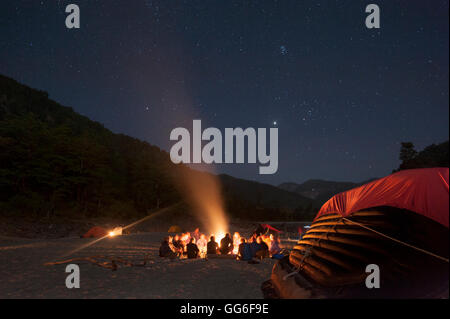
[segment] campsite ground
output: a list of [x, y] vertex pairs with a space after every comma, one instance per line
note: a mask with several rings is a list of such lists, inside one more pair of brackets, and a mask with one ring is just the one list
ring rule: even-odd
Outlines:
[[[67, 257], [62, 257], [67, 253], [94, 240], [74, 237], [55, 239], [31, 239], [0, 237], [0, 298], [262, 298], [261, 283], [269, 278], [275, 260], [265, 259], [259, 264], [250, 264], [226, 258], [203, 260], [171, 260], [158, 257], [159, 242], [168, 233], [142, 233], [105, 239]], [[66, 264], [45, 266], [44, 263], [77, 257], [102, 256], [116, 256], [138, 263], [142, 262], [147, 253], [149, 258], [147, 264], [143, 267], [120, 265], [116, 272], [85, 261], [75, 261], [80, 267], [80, 289], [66, 289], [65, 280], [68, 275], [65, 271]]]

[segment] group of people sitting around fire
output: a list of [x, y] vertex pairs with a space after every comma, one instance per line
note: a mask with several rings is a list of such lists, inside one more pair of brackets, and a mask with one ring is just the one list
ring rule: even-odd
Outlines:
[[242, 237], [236, 232], [233, 237], [228, 233], [220, 240], [220, 244], [216, 242], [216, 237], [211, 235], [208, 242], [205, 235], [200, 233], [197, 228], [194, 232], [171, 236], [166, 237], [161, 244], [159, 252], [160, 257], [178, 258], [203, 258], [216, 255], [236, 255], [237, 260], [251, 261], [255, 258], [260, 259], [273, 257], [277, 258], [281, 256], [280, 241], [276, 233], [268, 235], [264, 234], [259, 231], [255, 231], [249, 239]]

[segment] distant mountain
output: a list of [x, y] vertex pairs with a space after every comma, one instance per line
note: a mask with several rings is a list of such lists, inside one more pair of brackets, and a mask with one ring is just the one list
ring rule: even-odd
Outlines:
[[[107, 129], [103, 125], [77, 113], [72, 108], [63, 106], [49, 99], [46, 92], [32, 89], [0, 74], [0, 214], [13, 214], [20, 213], [37, 217], [71, 216], [84, 217], [96, 217], [101, 216], [127, 218], [134, 218], [144, 215], [149, 211], [183, 201], [180, 191], [179, 176], [191, 169], [183, 165], [176, 165], [171, 162], [168, 153], [146, 142], [121, 134], [116, 134]], [[273, 186], [222, 175], [220, 179], [223, 185], [227, 213], [242, 219], [308, 219], [316, 208], [315, 201]], [[186, 209], [182, 208], [179, 213], [186, 215]], [[201, 174], [192, 170], [191, 174]]]
[[[428, 146], [418, 153], [414, 148], [414, 145], [410, 142], [402, 143], [402, 148], [400, 152], [400, 158], [402, 159], [402, 163], [396, 171], [407, 169], [434, 167], [449, 167], [449, 141], [445, 141], [445, 142]], [[359, 183], [349, 182], [341, 182], [312, 179], [300, 184], [291, 182], [283, 183], [278, 186], [279, 188], [287, 191], [296, 193], [304, 197], [312, 199], [317, 203], [321, 205], [333, 196], [337, 194], [365, 184], [376, 179], [377, 178], [373, 178]]]
[[324, 203], [333, 196], [341, 192], [357, 187], [361, 185], [369, 182], [376, 179], [374, 178], [360, 183], [348, 182], [343, 182], [329, 181], [317, 179], [312, 179], [305, 182], [301, 184], [293, 183], [283, 183], [278, 186], [281, 189], [299, 194], [305, 197], [315, 200], [317, 203], [322, 204]]
[[[267, 184], [237, 178], [223, 174], [219, 176], [225, 198], [232, 200], [231, 207], [238, 209], [235, 205], [243, 199], [253, 206], [255, 206], [257, 211], [263, 208], [269, 208], [270, 212], [267, 218], [276, 219], [285, 216], [285, 219], [307, 220], [308, 218], [312, 218], [320, 207], [316, 200], [309, 198], [297, 193]], [[246, 208], [244, 203], [243, 208]]]

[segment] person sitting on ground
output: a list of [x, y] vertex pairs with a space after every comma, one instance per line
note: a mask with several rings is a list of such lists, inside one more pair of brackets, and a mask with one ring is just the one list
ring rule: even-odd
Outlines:
[[257, 237], [257, 244], [259, 245], [259, 249], [256, 251], [255, 256], [256, 257], [262, 260], [264, 258], [268, 258], [269, 256], [269, 249], [267, 244], [262, 240], [261, 236]]
[[207, 254], [210, 255], [214, 255], [218, 253], [218, 245], [216, 241], [214, 236], [212, 236], [211, 235], [210, 240], [207, 244]]
[[199, 228], [196, 228], [192, 234], [191, 232], [191, 238], [192, 236], [195, 240], [197, 244], [198, 239], [199, 241], [200, 235]]
[[255, 236], [252, 236], [249, 240], [250, 253], [251, 253], [252, 258], [255, 257], [256, 253], [260, 248], [260, 245], [258, 244]]
[[250, 237], [248, 241], [251, 245], [251, 243], [256, 243], [256, 239], [258, 236], [258, 234], [257, 236], [254, 232], [251, 237]]
[[200, 253], [200, 254], [205, 255], [207, 250], [207, 240], [204, 234], [201, 234], [199, 239], [196, 243], [199, 249]]
[[180, 249], [180, 248], [182, 249], [183, 248], [183, 244], [181, 240], [180, 241], [180, 237], [177, 233], [173, 238], [172, 242], [175, 248]]
[[187, 246], [185, 245], [189, 244], [191, 237], [191, 235], [188, 231], [187, 233], [183, 233], [181, 236], [181, 240], [182, 240], [184, 246]]
[[257, 236], [262, 236], [260, 235], [266, 234], [264, 233], [268, 230], [260, 224], [259, 223], [257, 227], [254, 231], [253, 234]]
[[220, 250], [221, 254], [225, 255], [228, 254], [233, 251], [233, 241], [229, 233], [227, 233], [220, 243]]
[[180, 240], [180, 236], [177, 234], [173, 237], [172, 244], [176, 252], [179, 252], [177, 253], [182, 254], [184, 250], [184, 246], [182, 241]]
[[176, 253], [171, 249], [169, 241], [169, 237], [165, 237], [162, 243], [161, 244], [159, 251], [159, 256], [162, 257], [176, 258]]
[[192, 238], [191, 237], [190, 242], [186, 247], [187, 251], [187, 257], [190, 259], [197, 258], [198, 256], [199, 250], [197, 246], [194, 241], [194, 238]]
[[281, 251], [279, 236], [271, 234], [270, 237], [270, 243], [269, 252], [271, 256], [276, 255], [280, 253]]
[[252, 259], [250, 247], [248, 243], [246, 243], [246, 239], [245, 238], [241, 238], [241, 243], [239, 246], [238, 255], [236, 259], [238, 260], [247, 261], [251, 260]]
[[239, 233], [237, 232], [235, 232], [233, 236], [233, 247], [234, 245], [233, 251], [240, 246], [241, 242], [241, 237]]

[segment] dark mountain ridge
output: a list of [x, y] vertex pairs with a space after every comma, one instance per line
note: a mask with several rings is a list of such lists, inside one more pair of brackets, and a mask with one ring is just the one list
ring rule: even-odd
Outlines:
[[[406, 169], [426, 168], [435, 167], [449, 167], [449, 140], [438, 144], [433, 144], [426, 147], [421, 151], [415, 151], [413, 142], [403, 142], [400, 151], [399, 157], [402, 162], [397, 170], [392, 171], [394, 172]], [[296, 193], [308, 198], [313, 199], [319, 204], [323, 204], [334, 195], [351, 189], [367, 183], [376, 179], [375, 177], [359, 183], [351, 182], [340, 182], [315, 179], [308, 180], [301, 184], [290, 182], [280, 184], [278, 187], [284, 190]]]
[[312, 179], [308, 180], [303, 183], [299, 184], [290, 182], [291, 183], [283, 183], [278, 186], [280, 188], [287, 191], [294, 192], [310, 199], [314, 199], [317, 203], [322, 204], [336, 194], [359, 186], [374, 180], [377, 178], [373, 178], [359, 183], [351, 182], [344, 182], [330, 181], [318, 179]]
[[[0, 75], [0, 214], [23, 214], [49, 218], [57, 216], [95, 217], [101, 216], [131, 218], [146, 215], [150, 211], [184, 201], [176, 181], [181, 170], [191, 170], [186, 166], [172, 164], [168, 153], [146, 142], [121, 134], [116, 134], [107, 129], [103, 125], [77, 113], [72, 108], [63, 106], [49, 99], [47, 93], [27, 87], [10, 78]], [[262, 219], [275, 216], [281, 219], [303, 219], [310, 216], [316, 207], [315, 202], [298, 194], [287, 192], [272, 186], [221, 175], [227, 212], [233, 216], [243, 219]], [[179, 214], [184, 214], [187, 209], [185, 204]]]

